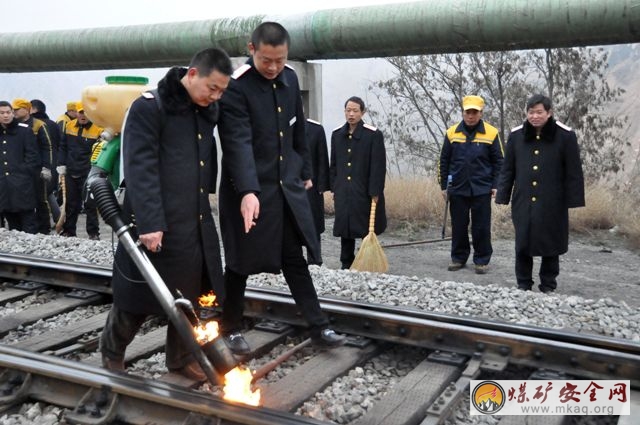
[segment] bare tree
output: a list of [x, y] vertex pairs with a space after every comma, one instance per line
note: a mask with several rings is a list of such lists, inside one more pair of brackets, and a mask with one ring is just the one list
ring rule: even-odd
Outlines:
[[594, 180], [619, 171], [624, 142], [616, 135], [628, 118], [606, 115], [607, 106], [618, 99], [624, 90], [610, 88], [603, 78], [607, 67], [607, 53], [602, 49], [574, 48], [568, 49], [498, 52], [399, 57], [388, 58], [389, 63], [395, 67], [397, 74], [389, 80], [375, 82], [370, 88], [378, 103], [369, 108], [370, 115], [376, 118], [382, 130], [393, 137], [391, 153], [395, 157], [391, 160], [397, 173], [405, 167], [417, 174], [435, 174], [444, 133], [448, 127], [460, 121], [461, 98], [468, 94], [482, 95], [488, 104], [483, 117], [499, 128], [503, 141], [507, 136], [510, 128], [523, 123], [526, 98], [537, 92], [546, 93], [554, 102], [555, 117], [575, 128], [579, 136], [587, 179]]

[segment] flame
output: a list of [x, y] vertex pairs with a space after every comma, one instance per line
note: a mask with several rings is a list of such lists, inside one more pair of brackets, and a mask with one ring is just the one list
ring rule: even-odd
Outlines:
[[253, 390], [251, 389], [252, 373], [249, 369], [239, 366], [225, 374], [225, 384], [223, 390], [224, 394], [223, 397], [225, 400], [232, 401], [254, 406], [258, 406], [260, 403], [261, 394], [260, 389]]
[[209, 291], [209, 293], [205, 295], [203, 295], [198, 298], [198, 302], [201, 307], [212, 307], [217, 305], [216, 299], [217, 297], [214, 293], [213, 291]]
[[206, 343], [215, 339], [219, 334], [219, 327], [217, 321], [211, 321], [195, 326], [194, 327], [194, 333], [197, 341], [202, 345]]

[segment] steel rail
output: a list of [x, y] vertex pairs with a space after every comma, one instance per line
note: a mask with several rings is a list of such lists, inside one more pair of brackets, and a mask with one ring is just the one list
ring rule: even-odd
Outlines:
[[[342, 332], [360, 336], [480, 357], [497, 364], [513, 363], [542, 368], [551, 368], [571, 374], [603, 379], [623, 378], [632, 380], [634, 387], [640, 386], [640, 344], [625, 340], [574, 332], [435, 313], [393, 306], [375, 305], [328, 297], [321, 297], [321, 306], [329, 316], [333, 327]], [[253, 317], [282, 321], [301, 326], [306, 325], [289, 292], [268, 288], [248, 287], [246, 293], [246, 315]], [[101, 266], [87, 266], [75, 263], [37, 260], [37, 266], [44, 275], [47, 266], [70, 273], [78, 269], [85, 277], [95, 271], [102, 276], [110, 275], [111, 270]], [[29, 259], [0, 256], [0, 266], [19, 259], [22, 266], [28, 267]], [[40, 274], [30, 273], [30, 280], [40, 279]], [[0, 267], [0, 276], [7, 267]]]
[[136, 376], [116, 373], [81, 363], [0, 345], [0, 367], [5, 368], [4, 373], [0, 368], [0, 385], [3, 389], [0, 399], [0, 407], [36, 400], [72, 409], [73, 423], [109, 423], [116, 418], [130, 424], [160, 423], [166, 425], [193, 423], [207, 423], [203, 419], [220, 419], [224, 423], [231, 423], [255, 425], [296, 425], [301, 424], [318, 425], [327, 423], [305, 417], [261, 407], [255, 407], [227, 402], [210, 394]]
[[[510, 363], [539, 368], [547, 368], [577, 376], [598, 379], [620, 379], [631, 380], [631, 384], [636, 388], [640, 386], [640, 344], [623, 342], [612, 338], [573, 333], [566, 333], [545, 329], [428, 313], [410, 309], [404, 309], [325, 298], [321, 298], [322, 309], [329, 315], [332, 327], [341, 332], [382, 340], [482, 358], [495, 368], [502, 368]], [[282, 321], [296, 325], [304, 325], [304, 321], [288, 293], [252, 288], [247, 290], [245, 305], [245, 315]]]
[[96, 265], [89, 263], [82, 263], [24, 255], [0, 253], [0, 277], [19, 280], [24, 280], [77, 289], [88, 290], [111, 295], [110, 283], [112, 275], [112, 271], [110, 267]]

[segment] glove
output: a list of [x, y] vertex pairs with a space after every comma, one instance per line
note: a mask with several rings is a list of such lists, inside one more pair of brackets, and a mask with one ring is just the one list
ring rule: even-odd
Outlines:
[[65, 175], [66, 173], [66, 167], [65, 165], [61, 165], [56, 167], [56, 170], [59, 175]]
[[47, 167], [42, 167], [42, 169], [40, 173], [40, 177], [47, 182], [51, 181], [52, 177], [52, 173], [51, 173], [50, 169], [46, 168]]

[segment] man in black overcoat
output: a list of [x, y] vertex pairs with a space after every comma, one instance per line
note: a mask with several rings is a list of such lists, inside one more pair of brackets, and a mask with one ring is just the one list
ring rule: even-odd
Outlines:
[[542, 95], [534, 95], [527, 102], [527, 118], [523, 124], [513, 129], [508, 138], [503, 166], [500, 175], [495, 203], [502, 204], [512, 203], [512, 218], [515, 229], [515, 242], [516, 258], [515, 269], [518, 289], [529, 290], [533, 287], [532, 270], [534, 256], [542, 257], [539, 274], [540, 280], [539, 289], [545, 293], [554, 291], [557, 286], [556, 279], [559, 273], [559, 255], [568, 252], [568, 209], [585, 206], [583, 173], [576, 135], [573, 130], [553, 118], [550, 99]]
[[36, 191], [34, 183], [34, 177], [40, 170], [40, 159], [36, 136], [28, 124], [21, 122], [15, 116], [12, 104], [6, 101], [0, 101], [0, 143], [3, 147], [1, 152], [2, 158], [0, 162], [0, 212], [7, 221], [10, 230], [16, 230], [34, 234], [38, 231], [35, 211], [36, 203]]
[[375, 127], [364, 122], [362, 118], [366, 111], [364, 102], [361, 98], [354, 96], [345, 101], [345, 124], [333, 130], [331, 141], [330, 175], [331, 187], [334, 196], [335, 216], [333, 235], [341, 238], [341, 251], [340, 258], [343, 269], [349, 269], [355, 258], [355, 239], [365, 237], [369, 232], [370, 213], [372, 200], [376, 201], [374, 232], [378, 235], [385, 231], [387, 224], [384, 193], [386, 170], [386, 155], [383, 133]]
[[223, 153], [220, 189], [220, 219], [225, 255], [225, 285], [226, 297], [223, 307], [221, 327], [229, 347], [234, 353], [243, 354], [250, 352], [250, 348], [240, 332], [243, 327], [244, 292], [248, 275], [264, 272], [277, 273], [282, 272], [297, 305], [310, 327], [311, 337], [316, 343], [331, 346], [342, 344], [345, 339], [328, 328], [328, 321], [321, 309], [302, 249], [304, 244], [313, 257], [318, 257], [318, 242], [306, 190], [312, 189], [312, 172], [309, 151], [305, 136], [305, 120], [297, 75], [292, 68], [286, 65], [290, 40], [285, 28], [274, 22], [264, 22], [254, 30], [249, 45], [250, 59], [235, 71], [227, 91], [221, 101], [221, 115], [219, 129]]
[[[124, 204], [125, 217], [133, 221], [140, 242], [147, 249], [149, 258], [172, 294], [177, 295], [178, 290], [195, 305], [199, 296], [213, 290], [221, 299], [224, 295], [219, 241], [209, 202], [209, 194], [216, 192], [217, 160], [214, 132], [219, 112], [217, 101], [227, 88], [232, 70], [231, 60], [223, 50], [211, 48], [200, 51], [192, 59], [188, 68], [173, 67], [159, 83], [157, 91], [146, 92], [131, 104], [122, 134], [123, 166], [126, 189]], [[114, 303], [101, 338], [101, 349], [104, 365], [111, 369], [124, 370], [124, 351], [148, 316], [164, 312], [123, 246], [119, 245], [115, 255], [112, 284]], [[166, 363], [168, 369], [193, 379], [201, 380], [206, 378], [197, 362], [185, 348], [174, 326], [170, 322], [167, 330]]]
[[307, 260], [309, 264], [322, 265], [321, 248], [321, 235], [325, 230], [324, 201], [324, 197], [323, 193], [330, 189], [329, 172], [329, 161], [327, 143], [324, 128], [319, 122], [307, 118], [306, 134], [312, 166], [312, 187], [307, 192], [318, 240], [318, 253], [316, 258], [307, 253]]

